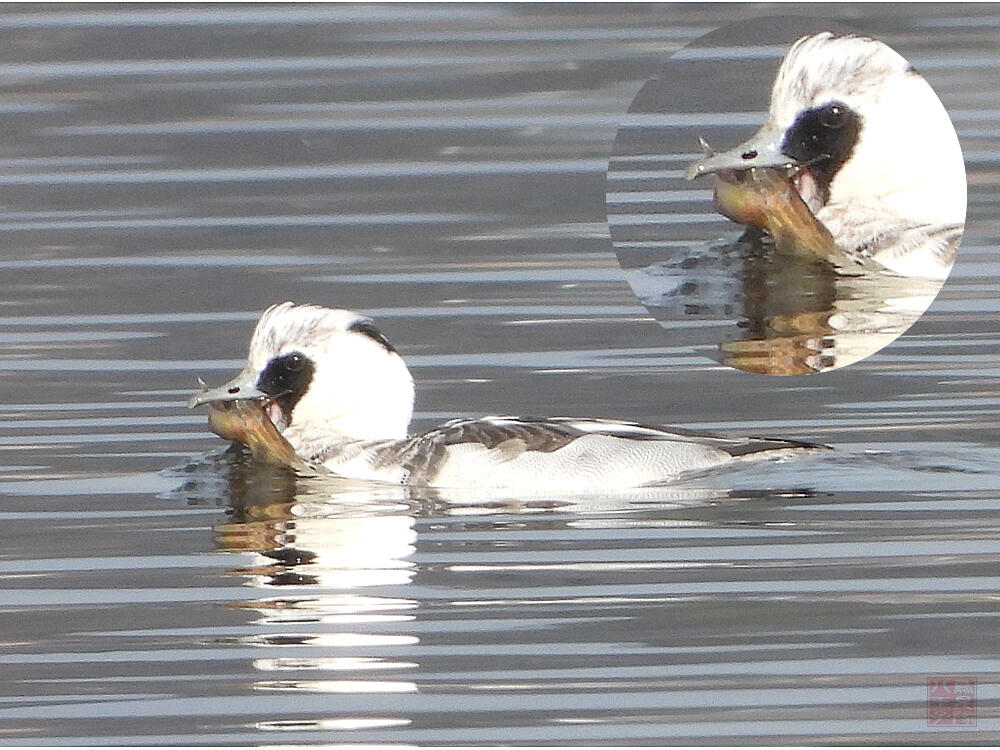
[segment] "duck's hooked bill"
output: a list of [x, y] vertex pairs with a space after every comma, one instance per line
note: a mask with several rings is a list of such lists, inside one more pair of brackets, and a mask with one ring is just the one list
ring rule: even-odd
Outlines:
[[783, 132], [769, 125], [763, 128], [743, 143], [727, 151], [715, 153], [704, 138], [699, 138], [700, 145], [705, 153], [705, 157], [689, 166], [685, 173], [686, 180], [692, 180], [702, 175], [730, 170], [739, 171], [760, 168], [790, 169], [796, 167], [796, 161], [781, 151]]
[[243, 372], [228, 382], [215, 388], [208, 388], [199, 377], [199, 384], [202, 388], [201, 392], [197, 393], [188, 400], [188, 408], [193, 408], [210, 403], [243, 400], [258, 400], [262, 401], [270, 399], [269, 395], [259, 389], [256, 384], [253, 373]]

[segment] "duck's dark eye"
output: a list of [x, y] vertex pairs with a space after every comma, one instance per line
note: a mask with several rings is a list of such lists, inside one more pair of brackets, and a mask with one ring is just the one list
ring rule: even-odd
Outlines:
[[311, 359], [299, 352], [293, 352], [271, 360], [258, 379], [257, 388], [272, 398], [279, 406], [288, 423], [291, 422], [293, 409], [309, 388], [313, 377], [315, 366]]
[[849, 119], [848, 110], [840, 104], [830, 104], [818, 110], [817, 113], [820, 124], [829, 129], [838, 129], [843, 127]]
[[824, 202], [831, 182], [839, 169], [850, 158], [863, 128], [861, 117], [843, 102], [835, 101], [800, 113], [791, 127], [787, 129], [781, 145], [781, 152], [799, 165], [807, 167], [816, 179]]
[[268, 364], [260, 376], [257, 385], [259, 389], [270, 396], [279, 397], [294, 393], [299, 398], [308, 387], [311, 381], [314, 368], [310, 359], [304, 355], [296, 352], [274, 358]]

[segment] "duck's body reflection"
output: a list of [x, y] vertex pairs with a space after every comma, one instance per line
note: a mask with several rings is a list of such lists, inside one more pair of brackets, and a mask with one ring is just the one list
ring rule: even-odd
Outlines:
[[[415, 646], [420, 640], [410, 629], [417, 603], [408, 597], [385, 595], [386, 590], [409, 584], [417, 570], [410, 558], [416, 548], [415, 520], [402, 488], [365, 486], [363, 490], [348, 482], [334, 482], [321, 492], [289, 468], [256, 463], [244, 449], [232, 448], [218, 464], [227, 472], [229, 520], [214, 528], [217, 547], [223, 551], [252, 554], [248, 564], [232, 570], [263, 595], [235, 606], [255, 611], [261, 634], [244, 639], [268, 649], [295, 647], [289, 656], [271, 655], [253, 660], [253, 667], [262, 674], [253, 687], [258, 690], [307, 693], [376, 694], [417, 692], [417, 685], [406, 677], [418, 664], [383, 654], [385, 648]], [[361, 729], [409, 724], [409, 719], [351, 715], [320, 719], [261, 722], [261, 729]]]
[[289, 468], [257, 464], [240, 455], [234, 455], [231, 472], [231, 522], [215, 527], [218, 546], [225, 550], [252, 552], [262, 556], [261, 565], [252, 570], [255, 586], [298, 586], [319, 585], [344, 589], [408, 583], [414, 574], [414, 564], [406, 559], [415, 551], [416, 532], [405, 489], [332, 479], [310, 485]]
[[[623, 491], [592, 496], [510, 495], [469, 490], [459, 493], [296, 474], [292, 469], [254, 461], [245, 448], [203, 458], [178, 471], [187, 480], [172, 496], [192, 504], [225, 500], [228, 518], [214, 527], [216, 548], [234, 554], [231, 574], [251, 590], [245, 601], [222, 605], [243, 611], [248, 619], [241, 633], [227, 641], [252, 650], [253, 690], [302, 698], [302, 713], [293, 706], [283, 715], [262, 716], [254, 725], [265, 731], [364, 730], [415, 724], [411, 698], [426, 691], [437, 692], [464, 672], [469, 654], [508, 654], [492, 650], [498, 626], [519, 633], [509, 653], [541, 648], [532, 660], [559, 659], [567, 624], [579, 622], [583, 616], [550, 613], [551, 598], [566, 597], [567, 608], [590, 608], [596, 593], [557, 593], [566, 580], [603, 571], [616, 577], [623, 569], [644, 576], [692, 567], [689, 560], [640, 556], [606, 560], [601, 551], [589, 549], [582, 560], [571, 548], [547, 560], [536, 560], [533, 538], [566, 530], [569, 548], [589, 539], [646, 528], [684, 530], [707, 524], [697, 515], [734, 492], [724, 478], [715, 476], [684, 485]], [[510, 575], [530, 575], [539, 585], [510, 586]], [[612, 585], [605, 593], [613, 608], [621, 605], [621, 595]], [[770, 485], [775, 467], [757, 468]], [[329, 703], [316, 704], [315, 696], [323, 696]]]

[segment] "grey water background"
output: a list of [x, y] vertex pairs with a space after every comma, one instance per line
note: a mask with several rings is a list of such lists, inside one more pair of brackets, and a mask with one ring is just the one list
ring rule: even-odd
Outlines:
[[[7, 744], [458, 744], [985, 742], [1000, 739], [997, 626], [1000, 547], [998, 244], [1000, 11], [988, 5], [823, 6], [821, 10], [894, 46], [921, 70], [952, 113], [968, 162], [970, 197], [966, 238], [951, 277], [922, 320], [878, 354], [842, 370], [794, 379], [745, 374], [713, 363], [654, 322], [633, 296], [614, 257], [605, 216], [605, 173], [619, 121], [640, 88], [680, 46], [722, 24], [775, 12], [816, 14], [815, 6], [407, 6], [41, 6], [0, 7], [0, 238], [0, 378], [3, 385], [0, 484], [0, 742]], [[259, 310], [285, 298], [367, 310], [410, 363], [418, 382], [417, 429], [455, 415], [494, 413], [588, 415], [826, 442], [837, 449], [823, 459], [765, 466], [654, 491], [581, 498], [409, 497], [394, 491], [327, 487], [245, 472], [184, 402], [200, 377], [219, 383], [239, 368]], [[938, 675], [977, 679], [976, 727], [928, 727], [926, 679]]]

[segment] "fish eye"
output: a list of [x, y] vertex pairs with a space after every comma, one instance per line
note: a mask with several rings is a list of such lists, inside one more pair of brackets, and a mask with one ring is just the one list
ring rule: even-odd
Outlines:
[[820, 124], [829, 129], [839, 129], [847, 122], [848, 116], [848, 111], [846, 107], [842, 105], [834, 103], [822, 108], [818, 112], [818, 116]]

